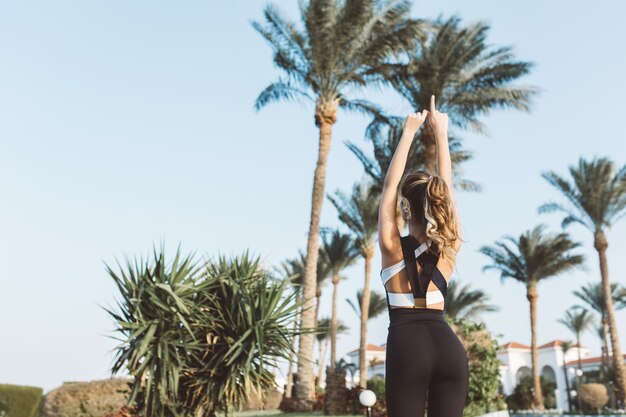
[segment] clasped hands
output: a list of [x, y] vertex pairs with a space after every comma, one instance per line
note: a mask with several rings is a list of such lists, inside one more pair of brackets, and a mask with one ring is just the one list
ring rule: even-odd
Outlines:
[[437, 111], [435, 104], [435, 96], [431, 94], [430, 105], [430, 110], [424, 110], [420, 112], [413, 113], [407, 116], [404, 123], [404, 132], [409, 133], [412, 137], [422, 125], [425, 121], [427, 117], [430, 125], [436, 136], [441, 135], [447, 135], [448, 119], [448, 114]]

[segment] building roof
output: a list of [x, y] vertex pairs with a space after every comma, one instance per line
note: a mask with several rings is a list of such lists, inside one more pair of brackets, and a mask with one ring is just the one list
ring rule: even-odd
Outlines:
[[530, 346], [524, 345], [517, 342], [508, 342], [500, 346], [501, 349], [517, 348], [520, 349], [530, 349]]
[[[371, 344], [367, 344], [366, 347], [366, 351], [385, 351], [385, 348], [382, 347], [377, 345]], [[357, 352], [360, 350], [358, 348], [348, 352], [348, 354], [352, 353]]]
[[[594, 357], [590, 357], [586, 358], [580, 360], [581, 364], [596, 363], [597, 363], [601, 362], [602, 358], [602, 356], [598, 356]], [[576, 359], [565, 362], [565, 365], [577, 365], [578, 363], [578, 359]], [[623, 354], [623, 358], [626, 359], [626, 354]]]
[[[512, 348], [521, 349], [531, 349], [531, 347], [517, 342], [511, 341], [500, 346], [500, 349], [508, 349]], [[557, 339], [539, 346], [538, 345], [537, 349], [543, 349], [552, 347], [561, 346], [564, 341]], [[572, 347], [582, 347], [577, 343], [572, 345]]]

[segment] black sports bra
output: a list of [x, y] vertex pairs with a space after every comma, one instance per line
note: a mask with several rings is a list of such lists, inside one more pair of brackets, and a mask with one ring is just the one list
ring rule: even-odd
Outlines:
[[[403, 259], [397, 263], [381, 271], [381, 278], [386, 292], [388, 308], [395, 307], [401, 307], [424, 308], [415, 306], [415, 298], [426, 299], [426, 306], [439, 303], [445, 300], [447, 293], [447, 281], [437, 266], [439, 259], [439, 255], [436, 250], [428, 250], [433, 242], [429, 239], [422, 244], [413, 236], [409, 234], [405, 236], [401, 236], [401, 243], [403, 255]], [[387, 291], [386, 285], [389, 280], [395, 276], [398, 272], [408, 265], [407, 272], [411, 286], [411, 293], [395, 293]], [[428, 287], [431, 279], [437, 288], [436, 290], [428, 291]], [[418, 273], [417, 262], [419, 262], [421, 269], [421, 273]]]

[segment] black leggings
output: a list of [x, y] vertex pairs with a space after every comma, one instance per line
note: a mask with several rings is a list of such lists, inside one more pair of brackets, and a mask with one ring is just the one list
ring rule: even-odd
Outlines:
[[418, 308], [414, 309], [404, 308], [396, 308], [389, 311], [390, 321], [386, 349], [385, 378], [385, 392], [388, 417], [423, 417], [426, 406], [428, 406], [428, 417], [462, 417], [468, 391], [469, 375], [468, 363], [465, 349], [459, 339], [444, 319], [444, 310]]

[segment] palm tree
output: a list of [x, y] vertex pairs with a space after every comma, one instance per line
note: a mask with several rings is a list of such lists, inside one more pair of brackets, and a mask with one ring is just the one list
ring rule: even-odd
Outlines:
[[[305, 255], [300, 249], [298, 258], [286, 260], [281, 263], [280, 272], [279, 272], [285, 280], [289, 280], [294, 289], [295, 295], [295, 304], [299, 306], [301, 302], [302, 286], [305, 264]], [[293, 354], [296, 350], [297, 344], [297, 337], [294, 337], [292, 343], [292, 352], [290, 353], [288, 369], [287, 384], [285, 391], [285, 398], [291, 398], [293, 383]], [[301, 308], [298, 309], [294, 323], [294, 331], [300, 327], [300, 322]]]
[[[571, 307], [565, 314], [565, 318], [556, 320], [563, 324], [576, 335], [578, 360], [578, 368], [582, 374], [581, 347], [580, 334], [589, 327], [594, 323], [590, 311], [579, 307]], [[579, 411], [582, 410], [582, 405], [580, 395], [580, 383], [581, 379], [578, 379], [578, 396], [577, 394]]]
[[[373, 159], [357, 145], [348, 141], [344, 142], [348, 148], [362, 164], [365, 172], [372, 180], [377, 191], [382, 193], [385, 177], [390, 165], [394, 152], [398, 145], [403, 131], [403, 118], [382, 115], [375, 118], [367, 127], [365, 136], [373, 145]], [[457, 137], [449, 136], [450, 155], [455, 176], [455, 187], [467, 191], [479, 192], [481, 188], [478, 184], [462, 178], [461, 164], [471, 159], [471, 153], [463, 148]], [[426, 163], [424, 148], [420, 141], [415, 141], [411, 146], [413, 150], [408, 153], [406, 167], [424, 167]], [[400, 230], [404, 230], [404, 220], [401, 215], [399, 203], [396, 212], [396, 221]]]
[[[262, 91], [256, 100], [255, 106], [257, 110], [274, 101], [302, 99], [315, 103], [314, 119], [319, 131], [318, 158], [314, 174], [307, 245], [307, 254], [303, 288], [303, 296], [307, 306], [314, 302], [320, 219], [325, 190], [326, 166], [332, 138], [332, 128], [336, 121], [338, 108], [375, 112], [375, 107], [362, 100], [351, 100], [346, 97], [347, 91], [366, 86], [374, 77], [382, 63], [414, 45], [416, 38], [422, 34], [422, 22], [409, 18], [411, 0], [388, 1], [384, 0], [311, 0], [300, 4], [300, 15], [303, 25], [302, 29], [284, 18], [275, 6], [267, 5], [264, 10], [265, 25], [255, 21], [251, 24], [268, 42], [273, 50], [273, 63], [285, 73], [285, 78], [280, 78]], [[300, 338], [298, 361], [299, 377], [297, 399], [311, 400], [313, 392], [313, 335], [307, 333]], [[314, 310], [305, 307], [302, 316], [303, 327], [312, 327], [314, 323]]]
[[580, 336], [583, 331], [589, 329], [593, 323], [593, 318], [589, 310], [576, 306], [574, 306], [567, 310], [564, 318], [556, 320], [560, 323], [564, 325], [575, 334], [578, 351], [578, 365], [580, 370], [582, 370], [582, 365], [580, 351], [581, 346]]
[[355, 184], [350, 197], [339, 190], [335, 190], [335, 196], [327, 196], [337, 210], [339, 219], [346, 225], [353, 234], [356, 248], [364, 259], [365, 263], [363, 296], [361, 302], [361, 322], [359, 356], [360, 383], [363, 388], [367, 388], [366, 383], [367, 365], [365, 356], [366, 352], [367, 326], [370, 298], [370, 279], [371, 263], [375, 252], [378, 222], [378, 207], [380, 203], [380, 193], [377, 193], [371, 183], [365, 180]]
[[[375, 291], [371, 291], [370, 296], [370, 301], [368, 315], [368, 320], [377, 317], [384, 312], [388, 310], [386, 298], [385, 296]], [[346, 298], [346, 301], [358, 317], [362, 317], [361, 311], [363, 292], [362, 290], [358, 290], [356, 294], [356, 301]]]
[[598, 370], [599, 380], [607, 380], [608, 370], [610, 362], [608, 351], [608, 346], [606, 343], [608, 340], [608, 330], [606, 326], [601, 321], [594, 325], [594, 329], [596, 332], [596, 334], [601, 341], [601, 365]]
[[[588, 283], [586, 286], [582, 287], [580, 291], [576, 290], [573, 293], [587, 305], [587, 306], [600, 315], [600, 336], [603, 342], [602, 351], [602, 360], [604, 364], [609, 357], [609, 336], [608, 323], [606, 311], [606, 304], [604, 300], [604, 293], [601, 283]], [[626, 288], [616, 283], [611, 283], [611, 295], [616, 311], [626, 307]]]
[[[325, 358], [326, 359], [329, 342], [331, 338], [331, 319], [326, 317], [319, 320], [317, 331], [318, 333], [316, 337], [318, 342], [318, 363], [317, 386], [320, 386], [323, 374]], [[337, 322], [337, 331], [339, 334], [347, 332], [350, 329], [340, 321]]]
[[325, 253], [321, 247], [319, 249], [317, 269], [316, 270], [316, 294], [315, 315], [314, 324], [316, 329], [318, 326], [318, 320], [320, 305], [320, 301], [322, 293], [322, 287], [326, 281], [331, 275], [332, 271], [330, 267], [329, 261]]
[[610, 284], [606, 251], [608, 246], [606, 231], [626, 214], [626, 165], [617, 171], [614, 163], [606, 157], [595, 158], [589, 162], [580, 157], [578, 166], [570, 166], [569, 170], [573, 183], [551, 171], [542, 173], [542, 177], [562, 194], [569, 201], [567, 205], [552, 202], [541, 205], [538, 209], [538, 213], [560, 211], [566, 215], [561, 224], [564, 228], [573, 223], [579, 223], [589, 230], [594, 236], [594, 247], [598, 253], [602, 286], [613, 354], [613, 364], [615, 369], [616, 383], [621, 398], [626, 400], [626, 367], [623, 362]]
[[573, 242], [566, 233], [544, 233], [545, 225], [541, 224], [521, 234], [517, 239], [509, 235], [505, 236], [505, 240], [511, 242], [514, 247], [510, 247], [504, 242], [496, 242], [495, 247], [483, 246], [478, 250], [492, 259], [493, 264], [483, 266], [483, 271], [490, 269], [500, 270], [501, 281], [508, 277], [513, 279], [525, 285], [530, 307], [531, 339], [531, 351], [534, 393], [533, 400], [534, 405], [539, 411], [544, 408], [539, 376], [536, 329], [537, 325], [537, 301], [538, 295], [537, 286], [539, 282], [571, 270], [576, 267], [581, 267], [584, 260], [583, 255], [571, 254], [572, 250], [580, 246], [579, 242]]
[[[539, 90], [526, 86], [515, 86], [510, 84], [529, 72], [534, 64], [515, 59], [511, 47], [492, 47], [487, 41], [487, 34], [490, 28], [487, 24], [480, 22], [461, 27], [460, 17], [453, 16], [445, 20], [440, 18], [434, 22], [426, 37], [420, 38], [420, 44], [415, 48], [406, 62], [388, 64], [382, 73], [385, 80], [396, 90], [416, 109], [428, 109], [431, 94], [436, 94], [440, 111], [448, 113], [451, 125], [484, 133], [487, 129], [478, 117], [496, 108], [512, 108], [529, 111], [531, 99]], [[419, 138], [424, 147], [426, 169], [435, 174], [436, 142], [431, 129], [420, 129]]]
[[338, 287], [341, 278], [340, 274], [342, 270], [355, 263], [359, 254], [354, 243], [352, 235], [344, 233], [337, 229], [329, 229], [325, 228], [321, 230], [322, 242], [321, 250], [322, 248], [332, 275], [333, 292], [332, 299], [331, 328], [330, 336], [331, 344], [331, 365], [334, 366], [337, 360], [336, 351], [338, 326], [337, 309]]
[[453, 279], [448, 282], [445, 306], [446, 312], [446, 316], [455, 319], [460, 319], [465, 318], [470, 319], [474, 319], [480, 314], [484, 312], [492, 312], [499, 311], [499, 307], [492, 304], [488, 304], [488, 295], [483, 291], [479, 289], [473, 290], [470, 288], [470, 284], [461, 285], [457, 280]]
[[567, 365], [565, 360], [565, 356], [568, 351], [572, 348], [573, 343], [570, 340], [561, 342], [562, 353], [563, 355], [563, 369], [568, 401], [568, 410], [571, 414], [572, 410], [572, 405], [568, 374], [567, 369]]

